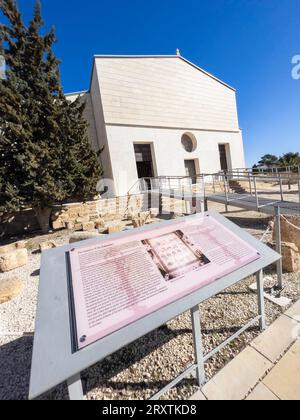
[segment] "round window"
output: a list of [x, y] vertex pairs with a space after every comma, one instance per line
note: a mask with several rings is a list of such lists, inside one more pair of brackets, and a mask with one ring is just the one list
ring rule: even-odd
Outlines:
[[191, 153], [195, 151], [197, 147], [197, 142], [196, 137], [189, 133], [185, 133], [182, 137], [181, 141], [182, 143], [182, 145], [185, 151]]

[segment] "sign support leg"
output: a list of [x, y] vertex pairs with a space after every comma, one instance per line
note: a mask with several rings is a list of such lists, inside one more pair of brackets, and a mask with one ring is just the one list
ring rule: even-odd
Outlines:
[[[275, 206], [275, 221], [276, 241], [276, 250], [281, 256], [282, 254], [282, 246], [281, 225], [281, 211], [279, 206]], [[277, 263], [277, 270], [278, 284], [277, 286], [280, 292], [283, 288], [283, 266], [282, 257]]]
[[256, 274], [257, 282], [258, 304], [258, 310], [260, 317], [261, 317], [259, 322], [261, 331], [264, 331], [266, 328], [265, 310], [264, 295], [264, 286], [263, 271], [261, 270]]
[[197, 369], [196, 376], [199, 387], [203, 386], [205, 382], [204, 358], [203, 351], [202, 338], [200, 320], [200, 316], [199, 307], [197, 306], [191, 310], [193, 337], [195, 357], [195, 364], [197, 365]]
[[207, 212], [208, 212], [209, 208], [208, 210], [208, 200], [209, 199], [205, 198], [204, 203], [204, 211]]
[[78, 374], [68, 380], [67, 383], [69, 395], [70, 400], [77, 401], [83, 400], [84, 398], [82, 384], [81, 378], [80, 374]]

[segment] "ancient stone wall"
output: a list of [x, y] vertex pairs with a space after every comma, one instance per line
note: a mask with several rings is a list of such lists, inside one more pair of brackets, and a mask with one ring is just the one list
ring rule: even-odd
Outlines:
[[144, 199], [142, 195], [133, 195], [133, 196], [113, 198], [114, 199], [102, 199], [97, 201], [89, 202], [82, 204], [78, 203], [72, 204], [66, 204], [61, 206], [57, 206], [54, 208], [51, 216], [53, 229], [57, 230], [65, 228], [79, 230], [91, 230], [103, 227], [104, 223], [107, 222], [121, 220], [127, 218], [129, 213], [138, 213], [142, 211]]
[[[53, 206], [51, 218], [52, 226], [53, 230], [57, 230], [65, 228], [74, 229], [76, 224], [78, 229], [82, 225], [87, 230], [93, 229], [104, 221], [107, 222], [122, 219], [126, 217], [128, 213], [138, 213], [147, 208], [143, 195], [133, 195], [126, 197], [121, 197], [109, 199], [101, 199], [97, 201], [82, 203], [76, 203]], [[0, 218], [0, 238], [11, 237], [28, 233], [39, 231], [39, 225], [34, 212], [31, 208], [24, 211], [16, 213]]]
[[[71, 203], [53, 206], [51, 217], [51, 226], [54, 231], [63, 229], [91, 231], [95, 229], [100, 229], [105, 226], [109, 222], [115, 222], [129, 218], [133, 215], [137, 215], [152, 209], [158, 209], [162, 207], [163, 214], [168, 214], [172, 213], [179, 214], [192, 214], [192, 203], [167, 197], [163, 197], [161, 203], [157, 194], [151, 197], [147, 194], [139, 194], [129, 196], [106, 199], [83, 203]], [[39, 226], [34, 211], [30, 209], [29, 210], [13, 214], [0, 221], [0, 239], [26, 234], [39, 231]]]

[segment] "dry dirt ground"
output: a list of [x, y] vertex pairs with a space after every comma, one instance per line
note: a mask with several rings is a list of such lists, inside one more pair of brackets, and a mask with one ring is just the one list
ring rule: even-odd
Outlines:
[[[116, 399], [146, 399], [173, 379], [193, 360], [193, 347], [190, 314], [186, 313], [155, 331], [87, 370], [82, 375], [85, 390], [88, 399]], [[45, 237], [36, 237], [31, 239], [29, 264], [25, 267], [8, 275], [20, 277], [23, 282], [23, 290], [17, 298], [0, 306], [0, 400], [27, 399], [28, 393], [35, 316], [40, 263], [40, 254], [36, 253], [36, 249], [41, 240], [51, 239], [58, 246], [68, 242], [69, 233], [64, 231]], [[257, 297], [249, 291], [248, 287], [255, 279], [249, 278], [209, 300], [201, 305], [201, 322], [203, 334], [205, 353], [210, 351], [232, 334], [257, 313]], [[231, 360], [259, 334], [258, 328], [254, 327], [246, 332], [207, 363], [205, 367], [208, 379]], [[230, 209], [229, 218], [256, 237], [260, 239], [267, 228], [270, 219], [261, 214]], [[197, 389], [194, 378], [187, 378], [163, 398], [184, 400], [192, 396]], [[291, 298], [294, 303], [300, 298], [300, 274], [292, 274], [284, 273], [285, 289], [282, 295]], [[41, 398], [45, 399], [67, 399], [67, 386], [63, 384]], [[280, 308], [266, 301], [266, 312], [269, 325], [283, 312]], [[270, 268], [267, 273], [271, 278], [268, 285], [272, 286], [276, 278], [274, 268]], [[225, 206], [210, 203], [210, 207], [222, 212]], [[0, 275], [0, 280], [9, 277], [6, 275]]]

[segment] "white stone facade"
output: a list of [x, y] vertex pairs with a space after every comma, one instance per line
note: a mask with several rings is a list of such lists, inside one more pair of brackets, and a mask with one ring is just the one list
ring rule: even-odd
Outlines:
[[[101, 156], [106, 178], [114, 180], [114, 188], [110, 187], [110, 195], [125, 196], [138, 180], [140, 173], [137, 164], [135, 144], [147, 144], [151, 150], [153, 176], [185, 176], [192, 160], [192, 168], [198, 173], [213, 173], [221, 170], [221, 163], [219, 145], [225, 145], [227, 165], [228, 169], [245, 167], [242, 133], [239, 128], [235, 90], [186, 60], [179, 56], [143, 56], [133, 57], [95, 56], [90, 91], [82, 94], [87, 103], [86, 116], [89, 123], [89, 133], [92, 145], [96, 150], [104, 146], [104, 151]], [[187, 133], [194, 143], [192, 152], [186, 151], [182, 144], [182, 136]], [[74, 99], [79, 94], [72, 94], [69, 98]]]

